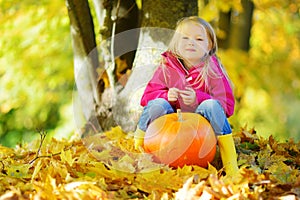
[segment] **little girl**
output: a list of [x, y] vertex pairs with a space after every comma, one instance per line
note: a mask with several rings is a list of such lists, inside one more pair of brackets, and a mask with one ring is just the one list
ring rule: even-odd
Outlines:
[[211, 25], [204, 20], [195, 16], [191, 16], [182, 19], [178, 21], [175, 33], [171, 40], [167, 51], [161, 55], [164, 57], [162, 62], [147, 85], [141, 100], [141, 104], [144, 108], [139, 121], [138, 126], [134, 134], [136, 150], [143, 145], [145, 132], [150, 123], [159, 117], [167, 114], [174, 113], [179, 108], [184, 112], [192, 112], [197, 113], [205, 117], [210, 123], [218, 139], [218, 143], [222, 160], [226, 173], [231, 175], [238, 171], [236, 150], [232, 136], [232, 131], [227, 118], [233, 114], [235, 103], [230, 81], [225, 70], [216, 55], [217, 45], [216, 35]]

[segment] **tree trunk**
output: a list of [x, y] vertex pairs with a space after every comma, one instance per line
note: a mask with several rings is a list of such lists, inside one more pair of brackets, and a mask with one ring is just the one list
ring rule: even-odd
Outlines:
[[[124, 131], [134, 131], [140, 116], [142, 109], [140, 105], [140, 100], [145, 87], [159, 63], [161, 59], [161, 53], [166, 50], [170, 39], [173, 34], [176, 23], [179, 19], [186, 16], [197, 15], [198, 9], [196, 0], [190, 1], [181, 0], [176, 2], [169, 0], [163, 1], [157, 0], [143, 1], [143, 9], [140, 34], [136, 55], [132, 72], [125, 87], [120, 90], [117, 95], [117, 103], [113, 108], [114, 118], [117, 124], [121, 126]], [[166, 10], [171, 4], [172, 8]]]
[[230, 17], [231, 19], [231, 11], [227, 12], [220, 12], [219, 23], [218, 22], [218, 27], [220, 30], [221, 34], [218, 35], [218, 47], [221, 48], [225, 49], [229, 48], [229, 39], [231, 24]]
[[[92, 125], [86, 128], [85, 133], [91, 130], [107, 130], [116, 125], [120, 125], [124, 131], [134, 131], [141, 112], [143, 108], [139, 105], [141, 96], [146, 85], [160, 61], [162, 52], [166, 50], [169, 41], [174, 31], [177, 20], [186, 16], [197, 15], [197, 0], [189, 1], [181, 0], [176, 2], [171, 0], [161, 1], [157, 0], [149, 1], [144, 1], [142, 7], [142, 15], [136, 13], [137, 8], [134, 0], [130, 1], [124, 1], [94, 0], [95, 7], [99, 22], [104, 27], [100, 27], [101, 35], [101, 42], [107, 42], [110, 44], [100, 48], [100, 55], [105, 57], [104, 50], [111, 56], [109, 63], [105, 58], [100, 58], [100, 75], [105, 76], [105, 71], [113, 58], [117, 57], [116, 62], [124, 63], [119, 60], [125, 55], [132, 59], [132, 55], [126, 54], [131, 51], [136, 51], [133, 67], [126, 61], [126, 65], [125, 70], [119, 70], [118, 64], [114, 75], [118, 75], [114, 80], [110, 80], [112, 85], [107, 85], [101, 90], [97, 90], [101, 97], [100, 99], [93, 91], [95, 81], [87, 69], [95, 69], [96, 61], [90, 57], [93, 62], [89, 63], [84, 62], [87, 55], [92, 55], [96, 57], [97, 53], [93, 25], [87, 1], [71, 0], [67, 0], [68, 7], [71, 24], [75, 58], [76, 82], [78, 89], [79, 96], [85, 96], [82, 107], [84, 111], [89, 111], [84, 118], [94, 116], [95, 112], [95, 104], [97, 107], [97, 122], [96, 124], [93, 117], [86, 123]], [[110, 48], [113, 23], [111, 16], [116, 14], [123, 19], [116, 22], [116, 34], [114, 38], [115, 45], [114, 48]], [[92, 68], [85, 67], [82, 76], [77, 77], [82, 67], [88, 64], [92, 64]], [[139, 26], [140, 22], [144, 28], [138, 29], [133, 29]], [[103, 21], [103, 13], [104, 9], [106, 13], [106, 17]], [[101, 83], [102, 78], [97, 84], [104, 86], [103, 81]], [[131, 23], [132, 27], [121, 27]], [[91, 78], [91, 82], [87, 81], [87, 77]], [[79, 77], [82, 77], [86, 82], [82, 81]], [[124, 11], [125, 15], [122, 14], [122, 8]], [[116, 10], [120, 11], [120, 16]], [[132, 16], [127, 18], [127, 14]], [[91, 51], [94, 47], [96, 51]], [[117, 86], [113, 89], [112, 90], [112, 86]], [[139, 16], [141, 16], [141, 22]]]
[[115, 1], [107, 0], [95, 0], [93, 1], [100, 27], [100, 46], [100, 68], [98, 69], [100, 77], [99, 78], [99, 92], [101, 96], [101, 100], [100, 105], [97, 109], [98, 119], [99, 124], [103, 130], [107, 130], [117, 125], [112, 111], [113, 107], [117, 104], [116, 99], [116, 95], [120, 86], [126, 82], [126, 77], [131, 68], [137, 47], [139, 33], [137, 28], [139, 25], [139, 12], [135, 0], [113, 0]]
[[233, 11], [231, 13], [231, 24], [229, 38], [229, 48], [238, 49], [245, 51], [249, 51], [249, 43], [251, 32], [252, 22], [252, 18], [254, 6], [252, 1], [248, 0], [243, 0], [241, 1], [243, 8], [243, 12], [239, 12]]
[[252, 20], [253, 11], [254, 7], [253, 2], [249, 0], [242, 0], [240, 4], [243, 10], [239, 11], [235, 10], [232, 8], [227, 11], [220, 11], [219, 13], [218, 30], [219, 28], [218, 35], [218, 44], [220, 48], [227, 49], [231, 48], [233, 49], [237, 49], [245, 51], [248, 51], [250, 46], [249, 42], [251, 34]]
[[[105, 81], [106, 87], [110, 86], [111, 88], [115, 87], [121, 75], [125, 74], [127, 70], [131, 69], [135, 55], [135, 51], [137, 47], [137, 43], [139, 35], [138, 31], [139, 23], [139, 16], [140, 14], [135, 0], [93, 0], [96, 12], [100, 27], [100, 57], [103, 58], [105, 74], [109, 80]], [[126, 33], [129, 29], [131, 34]], [[129, 51], [127, 50], [132, 49]]]
[[[74, 102], [74, 113], [76, 124], [80, 129], [88, 121], [94, 121], [90, 119], [96, 118], [96, 113], [95, 109], [100, 101], [99, 96], [97, 90], [97, 82], [96, 80], [97, 76], [96, 69], [98, 66], [98, 53], [96, 47], [95, 37], [94, 30], [94, 26], [89, 6], [88, 1], [82, 0], [66, 0], [66, 4], [70, 21], [72, 42], [74, 55], [74, 65], [75, 79], [77, 90], [74, 94], [73, 98]], [[97, 124], [92, 126], [94, 127], [98, 125]], [[97, 130], [101, 127], [96, 127]]]

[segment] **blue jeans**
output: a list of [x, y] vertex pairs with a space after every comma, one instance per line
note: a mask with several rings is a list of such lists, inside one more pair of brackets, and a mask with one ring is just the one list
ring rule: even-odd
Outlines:
[[[232, 131], [224, 110], [218, 100], [209, 99], [204, 101], [196, 108], [195, 112], [201, 115], [207, 119], [210, 123], [216, 135], [221, 135], [230, 134]], [[151, 122], [163, 115], [172, 113], [176, 112], [174, 110], [168, 101], [162, 98], [159, 98], [148, 102], [148, 104], [144, 108], [138, 123], [138, 127], [145, 132]]]

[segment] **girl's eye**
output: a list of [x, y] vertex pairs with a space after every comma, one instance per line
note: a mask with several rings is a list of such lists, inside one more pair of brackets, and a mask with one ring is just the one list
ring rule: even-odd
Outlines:
[[188, 37], [184, 37], [186, 36], [182, 37], [182, 39], [188, 39]]
[[197, 41], [203, 41], [203, 39], [201, 38], [196, 38]]

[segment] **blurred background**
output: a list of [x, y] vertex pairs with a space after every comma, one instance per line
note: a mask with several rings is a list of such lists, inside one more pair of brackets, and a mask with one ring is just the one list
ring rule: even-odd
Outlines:
[[[60, 0], [42, 0], [38, 1], [28, 0], [19, 1], [9, 0], [0, 0], [0, 122], [0, 144], [13, 147], [17, 144], [29, 142], [39, 136], [38, 130], [46, 130], [50, 136], [58, 138], [70, 138], [75, 132], [73, 103], [72, 96], [74, 85], [73, 53], [70, 30], [70, 22], [65, 2]], [[263, 137], [273, 136], [279, 140], [293, 139], [299, 142], [300, 136], [300, 51], [299, 47], [300, 33], [300, 0], [267, 0], [263, 1], [253, 0], [251, 27], [249, 38], [249, 46], [246, 51], [222, 44], [222, 38], [227, 37], [221, 29], [216, 29], [217, 34], [220, 41], [219, 55], [233, 82], [237, 104], [235, 114], [229, 119], [235, 131], [253, 128]], [[207, 2], [198, 0], [199, 15], [205, 19], [217, 23], [223, 17], [218, 14], [220, 10], [224, 11], [235, 8], [235, 12], [242, 12], [240, 1], [211, 1]], [[230, 34], [243, 34], [242, 29]], [[229, 20], [234, 23], [234, 11]]]

